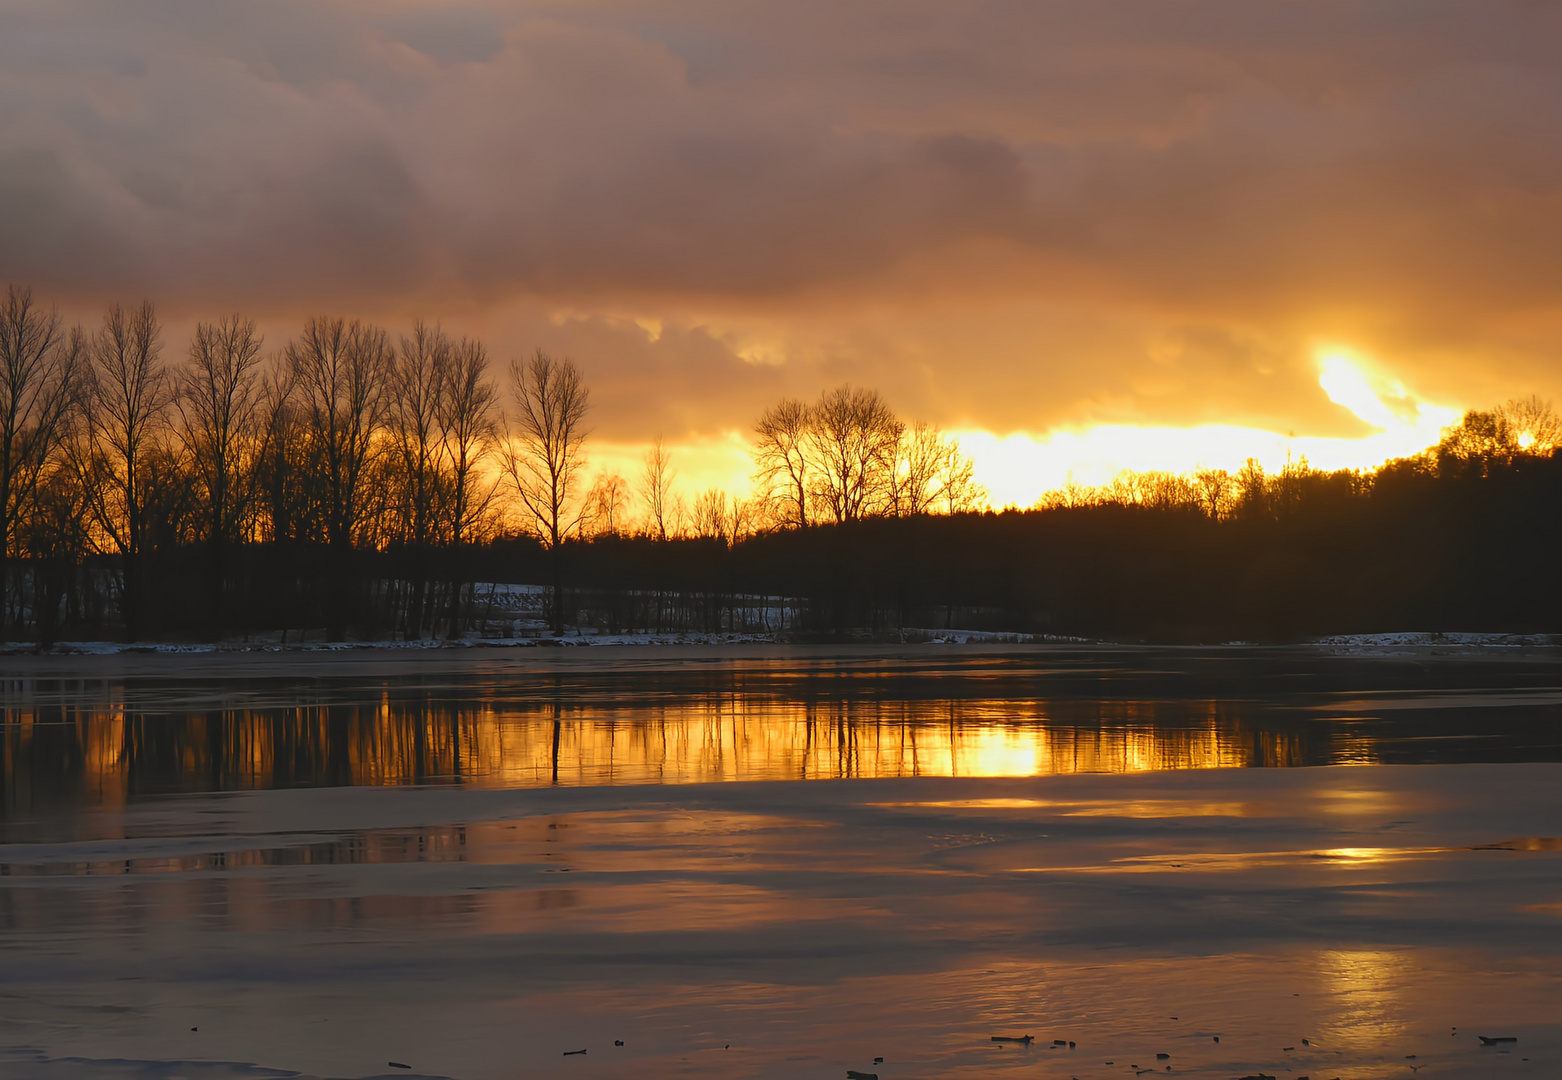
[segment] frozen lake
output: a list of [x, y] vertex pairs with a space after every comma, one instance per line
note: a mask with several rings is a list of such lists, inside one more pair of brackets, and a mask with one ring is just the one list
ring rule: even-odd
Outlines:
[[901, 650], [751, 647], [4, 658], [0, 765], [0, 1075], [28, 1078], [513, 1077], [937, 1077], [1558, 1076], [1562, 1065], [1562, 660], [1554, 650], [923, 648]]

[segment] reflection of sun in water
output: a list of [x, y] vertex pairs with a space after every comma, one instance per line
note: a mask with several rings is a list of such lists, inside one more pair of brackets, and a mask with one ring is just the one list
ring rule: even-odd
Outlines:
[[1398, 953], [1379, 950], [1324, 951], [1317, 958], [1319, 980], [1324, 991], [1333, 997], [1333, 1006], [1320, 1032], [1336, 1050], [1381, 1049], [1384, 1043], [1407, 1032], [1410, 1028], [1404, 1018], [1400, 990], [1411, 976], [1408, 966]]
[[1024, 732], [998, 727], [983, 727], [967, 732], [951, 742], [951, 756], [953, 760], [953, 775], [980, 776], [1031, 776], [1043, 771], [1035, 732]]

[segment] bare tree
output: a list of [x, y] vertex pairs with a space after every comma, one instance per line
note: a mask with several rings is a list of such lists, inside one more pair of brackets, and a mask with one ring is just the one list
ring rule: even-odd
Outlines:
[[1129, 506], [1139, 506], [1143, 500], [1143, 490], [1137, 474], [1130, 470], [1120, 470], [1111, 480], [1098, 489], [1098, 499], [1104, 505]]
[[727, 530], [727, 539], [729, 546], [735, 546], [742, 540], [752, 535], [755, 525], [756, 506], [754, 500], [744, 500], [734, 494], [731, 498], [726, 520]]
[[318, 472], [325, 539], [337, 551], [349, 550], [362, 523], [364, 480], [377, 452], [376, 439], [385, 422], [390, 403], [386, 391], [394, 354], [384, 329], [332, 317], [309, 318], [300, 337], [288, 344], [284, 353]]
[[1293, 460], [1289, 450], [1286, 461], [1280, 472], [1271, 478], [1268, 485], [1269, 511], [1274, 516], [1292, 515], [1300, 506], [1303, 498], [1306, 479], [1314, 473], [1305, 456]]
[[589, 510], [587, 515], [592, 533], [598, 536], [620, 534], [625, 530], [628, 507], [630, 499], [629, 486], [622, 476], [615, 472], [598, 474], [587, 495]]
[[451, 343], [441, 330], [418, 319], [410, 337], [403, 336], [391, 370], [390, 382], [392, 403], [389, 411], [390, 429], [405, 485], [403, 513], [405, 541], [420, 549], [434, 542], [440, 498], [441, 433], [439, 424], [451, 359]]
[[1562, 417], [1557, 414], [1549, 402], [1535, 394], [1523, 398], [1511, 399], [1495, 411], [1505, 425], [1517, 452], [1534, 455], [1549, 455], [1562, 445]]
[[919, 420], [904, 430], [896, 450], [896, 464], [892, 478], [894, 494], [891, 511], [897, 516], [913, 516], [928, 513], [940, 495], [953, 443], [934, 425]]
[[32, 560], [32, 610], [36, 640], [41, 644], [52, 644], [62, 623], [81, 618], [85, 576], [81, 573], [82, 561], [91, 548], [88, 506], [80, 475], [71, 467], [59, 465], [48, 468], [37, 482], [37, 490], [26, 518], [20, 522], [19, 539]]
[[641, 494], [647, 510], [647, 531], [653, 533], [658, 540], [666, 540], [669, 534], [668, 519], [674, 516], [671, 498], [671, 486], [676, 473], [671, 464], [671, 458], [659, 434], [644, 456], [644, 465]]
[[55, 311], [44, 312], [34, 304], [30, 290], [12, 286], [0, 311], [0, 637], [9, 623], [10, 559], [16, 547], [19, 528], [28, 520], [36, 505], [41, 477], [56, 455], [66, 426], [85, 342], [80, 332], [65, 333]]
[[755, 424], [757, 442], [755, 456], [757, 469], [755, 479], [756, 490], [773, 506], [773, 514], [778, 524], [805, 528], [809, 521], [808, 506], [812, 475], [808, 453], [808, 438], [813, 419], [811, 406], [797, 400], [784, 399], [763, 412]]
[[1262, 464], [1253, 458], [1248, 458], [1235, 476], [1236, 490], [1235, 511], [1245, 518], [1262, 517], [1269, 512], [1268, 480]]
[[1237, 482], [1226, 469], [1201, 468], [1196, 471], [1194, 478], [1199, 503], [1204, 513], [1212, 519], [1220, 520], [1232, 515], [1237, 491]]
[[1466, 412], [1458, 424], [1445, 429], [1438, 445], [1434, 450], [1440, 473], [1471, 473], [1485, 477], [1494, 464], [1507, 464], [1521, 452], [1517, 435], [1502, 407], [1490, 410], [1471, 410]]
[[578, 524], [581, 512], [577, 495], [577, 477], [584, 464], [583, 445], [588, 432], [583, 425], [589, 402], [589, 390], [583, 385], [578, 368], [570, 358], [556, 359], [539, 348], [530, 359], [511, 363], [512, 393], [516, 412], [512, 427], [506, 430], [505, 466], [535, 532], [548, 548], [557, 548]]
[[214, 323], [197, 323], [186, 364], [178, 377], [176, 403], [181, 419], [181, 432], [199, 489], [195, 493], [210, 558], [213, 634], [222, 633], [227, 546], [240, 540], [243, 522], [251, 506], [261, 432], [263, 400], [259, 366], [262, 341], [253, 322], [233, 314]]
[[576, 365], [568, 358], [556, 359], [539, 348], [528, 360], [511, 362], [513, 400], [516, 411], [513, 428], [506, 430], [505, 467], [534, 531], [553, 554], [553, 630], [560, 631], [563, 624], [563, 585], [559, 549], [565, 537], [578, 528], [586, 506], [577, 493], [579, 473], [584, 464], [583, 445], [588, 433], [584, 425], [590, 397]]
[[692, 513], [692, 528], [696, 537], [726, 540], [728, 532], [728, 502], [726, 494], [718, 488], [711, 488], [700, 494], [696, 499]]
[[417, 320], [410, 337], [403, 336], [391, 370], [390, 430], [395, 451], [401, 540], [412, 549], [413, 580], [412, 593], [407, 606], [405, 631], [409, 637], [421, 637], [429, 612], [427, 559], [430, 546], [435, 542], [445, 490], [442, 463], [440, 421], [451, 361], [452, 344], [439, 327]]
[[817, 466], [813, 496], [839, 524], [887, 511], [892, 504], [895, 455], [904, 428], [877, 391], [843, 386], [826, 393], [815, 408], [807, 442]]
[[1151, 471], [1138, 476], [1142, 492], [1141, 503], [1155, 509], [1170, 510], [1201, 508], [1201, 498], [1199, 489], [1195, 481], [1182, 475], [1165, 471]]
[[120, 557], [124, 623], [127, 636], [134, 639], [141, 631], [143, 554], [147, 537], [148, 465], [167, 418], [166, 410], [171, 398], [170, 384], [161, 361], [160, 327], [150, 301], [132, 310], [113, 304], [91, 343], [92, 366], [84, 386], [83, 409], [85, 444], [76, 459], [96, 529], [106, 545]]
[[291, 370], [285, 365], [270, 371], [262, 380], [258, 410], [261, 429], [259, 457], [256, 466], [256, 481], [258, 512], [255, 532], [260, 539], [280, 543], [301, 539], [308, 527], [304, 520], [308, 515], [301, 489], [301, 465], [305, 456], [306, 433], [294, 395], [295, 384]]
[[957, 440], [947, 440], [940, 469], [938, 496], [948, 514], [975, 512], [986, 508], [988, 504], [988, 490], [975, 480], [975, 466], [973, 461], [961, 451]]
[[1080, 483], [1070, 474], [1062, 487], [1045, 493], [1040, 497], [1035, 505], [1035, 509], [1041, 510], [1058, 509], [1072, 509], [1098, 505], [1101, 500], [1099, 491], [1095, 488]]
[[[441, 391], [436, 400], [436, 416], [439, 432], [439, 470], [443, 495], [441, 535], [455, 550], [481, 537], [492, 518], [490, 513], [499, 480], [484, 473], [483, 464], [497, 443], [498, 392], [487, 377], [488, 357], [482, 342], [463, 338], [449, 346]], [[472, 584], [456, 569], [466, 565], [459, 555], [447, 562], [453, 572], [449, 587], [448, 633], [454, 638], [464, 629], [463, 598], [471, 596]]]
[[439, 420], [445, 465], [451, 489], [447, 528], [451, 543], [458, 547], [472, 541], [477, 524], [488, 510], [495, 484], [481, 480], [481, 465], [495, 443], [498, 392], [487, 379], [488, 358], [483, 344], [463, 338], [451, 348], [445, 391], [440, 400]]

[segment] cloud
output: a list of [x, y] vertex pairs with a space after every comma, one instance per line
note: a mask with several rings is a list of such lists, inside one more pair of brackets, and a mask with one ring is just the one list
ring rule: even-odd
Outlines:
[[1103, 421], [1190, 424], [1224, 421], [1343, 436], [1361, 425], [1319, 389], [1312, 359], [1320, 342], [1344, 343], [1374, 357], [1419, 394], [1472, 403], [1521, 391], [1562, 392], [1562, 91], [1562, 10], [1524, 1], [1389, 0], [1373, 6], [1207, 0], [1148, 6], [1111, 0], [712, 4], [702, 0], [571, 3], [61, 1], [0, 8], [0, 274], [87, 311], [114, 295], [152, 295], [177, 316], [243, 306], [281, 326], [307, 312], [334, 308], [398, 321], [428, 313], [489, 334], [500, 355], [547, 344], [574, 351], [596, 375], [605, 428], [621, 438], [742, 426], [765, 396], [847, 380], [877, 384], [906, 411], [999, 432]]

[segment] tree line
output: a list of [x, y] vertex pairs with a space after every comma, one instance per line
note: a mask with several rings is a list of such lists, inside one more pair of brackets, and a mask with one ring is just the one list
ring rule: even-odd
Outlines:
[[[266, 356], [254, 322], [236, 315], [197, 324], [184, 356], [169, 362], [153, 305], [111, 305], [96, 328], [71, 327], [35, 302], [29, 290], [11, 287], [0, 310], [0, 574], [4, 602], [0, 628], [9, 634], [30, 628], [46, 638], [61, 629], [105, 625], [110, 607], [125, 636], [197, 622], [209, 634], [221, 634], [229, 625], [233, 561], [257, 547], [311, 549], [314, 561], [336, 563], [320, 580], [341, 583], [353, 550], [466, 545], [493, 535], [495, 487], [483, 465], [496, 446], [497, 392], [488, 381], [484, 346], [421, 323], [397, 340], [381, 327], [333, 317], [312, 318], [275, 356]], [[406, 617], [415, 633], [430, 613], [426, 579], [407, 601]], [[336, 588], [324, 605], [350, 614], [350, 597]]]
[[[369, 631], [414, 637], [468, 628], [475, 566], [502, 577], [522, 573], [551, 585], [549, 621], [563, 627], [567, 545], [612, 539], [713, 541], [731, 547], [756, 534], [792, 525], [975, 509], [984, 497], [957, 445], [931, 425], [902, 423], [876, 392], [842, 387], [811, 406], [789, 400], [766, 412], [757, 425], [756, 494], [745, 499], [711, 488], [687, 502], [675, 491], [673, 458], [658, 438], [635, 485], [613, 472], [586, 478], [589, 393], [577, 364], [539, 350], [496, 375], [485, 345], [420, 320], [403, 336], [360, 320], [310, 317], [297, 335], [269, 354], [254, 321], [236, 314], [198, 323], [183, 354], [169, 357], [153, 304], [111, 305], [95, 327], [71, 326], [24, 288], [11, 286], [0, 310], [0, 635], [51, 639], [62, 633], [189, 634], [218, 637], [236, 630], [321, 624], [327, 637]], [[497, 549], [515, 556], [506, 569]]]
[[968, 628], [1134, 641], [1288, 641], [1330, 634], [1415, 630], [1562, 634], [1562, 455], [1544, 445], [1470, 440], [1484, 431], [1490, 412], [1480, 411], [1460, 423], [1431, 451], [1363, 472], [1324, 472], [1297, 462], [1267, 476], [1252, 468], [1226, 513], [1214, 514], [1189, 491], [1191, 477], [1171, 485], [1165, 475], [1124, 476], [1089, 497], [1037, 510], [868, 521], [849, 529], [794, 530], [756, 538], [738, 551], [749, 587], [785, 589], [799, 598], [810, 635], [829, 638], [896, 637], [910, 628]]
[[1515, 461], [1550, 457], [1562, 444], [1562, 419], [1548, 402], [1532, 395], [1509, 401], [1490, 410], [1472, 410], [1443, 432], [1439, 442], [1418, 454], [1393, 460], [1375, 469], [1325, 471], [1312, 468], [1304, 458], [1289, 460], [1276, 472], [1267, 472], [1260, 462], [1250, 457], [1237, 472], [1216, 468], [1199, 468], [1187, 474], [1159, 471], [1123, 471], [1106, 484], [1089, 487], [1072, 481], [1041, 496], [1036, 505], [1037, 510], [1057, 510], [1099, 506], [1113, 506], [1196, 512], [1217, 520], [1287, 516], [1324, 498], [1365, 498], [1380, 480], [1391, 483], [1404, 475], [1453, 478], [1511, 468]]
[[539, 615], [551, 629], [758, 630], [824, 635], [954, 626], [1065, 633], [1177, 635], [1351, 629], [1436, 617], [1467, 625], [1555, 625], [1560, 421], [1549, 405], [1534, 397], [1467, 414], [1424, 453], [1371, 470], [1322, 472], [1299, 460], [1269, 474], [1254, 460], [1235, 471], [1125, 473], [1099, 488], [1068, 484], [1027, 511], [992, 512], [958, 443], [932, 425], [900, 419], [876, 390], [842, 385], [809, 402], [783, 398], [753, 424], [754, 485], [747, 498], [711, 488], [686, 501], [677, 489], [674, 458], [660, 438], [646, 451], [638, 478], [589, 468], [590, 391], [577, 364], [538, 350], [497, 370], [483, 344], [420, 321], [404, 334], [341, 317], [317, 316], [270, 352], [253, 321], [236, 314], [198, 323], [182, 353], [168, 356], [154, 306], [111, 305], [93, 327], [72, 326], [14, 286], [0, 309], [0, 636], [46, 643], [67, 636], [212, 638], [260, 634], [414, 638], [514, 631], [479, 594], [478, 582], [542, 585]]

